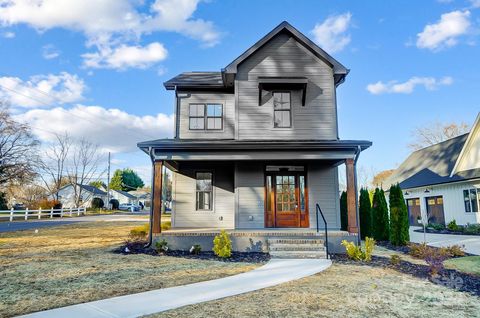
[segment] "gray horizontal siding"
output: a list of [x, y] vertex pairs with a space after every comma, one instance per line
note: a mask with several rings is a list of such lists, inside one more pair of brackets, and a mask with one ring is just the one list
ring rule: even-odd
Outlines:
[[[233, 163], [224, 165], [218, 164], [214, 165], [207, 163], [199, 163], [195, 164], [189, 163], [181, 163], [180, 172], [174, 173], [174, 185], [173, 226], [177, 227], [219, 228], [234, 228], [234, 214], [235, 204]], [[195, 171], [213, 170], [214, 176], [214, 196], [213, 211], [196, 211], [196, 188]], [[219, 219], [223, 216], [223, 220]]]
[[[327, 223], [329, 229], [340, 229], [339, 187], [338, 182], [338, 172], [336, 167], [325, 167], [318, 163], [311, 163], [308, 167], [308, 180], [309, 196], [310, 228], [316, 228], [316, 203], [319, 204], [325, 216]], [[324, 226], [323, 220], [319, 220], [320, 227], [323, 228]]]
[[[237, 204], [237, 228], [264, 228], [264, 175], [263, 164], [254, 162], [248, 162], [244, 163], [238, 163], [235, 175], [236, 180]], [[252, 216], [253, 220], [249, 220], [250, 216]]]
[[[278, 36], [239, 66], [237, 75], [238, 113], [238, 139], [310, 139], [329, 140], [336, 139], [336, 109], [334, 93], [333, 72], [331, 67], [316, 57], [292, 38], [284, 34]], [[305, 107], [301, 106], [301, 91], [293, 91], [292, 96], [292, 128], [286, 129], [273, 128], [273, 100], [270, 92], [263, 91], [261, 107], [258, 104], [258, 76], [305, 76], [309, 79]]]
[[[235, 99], [234, 94], [217, 93], [207, 92], [195, 92], [185, 93], [181, 92], [180, 96], [187, 94], [188, 97], [179, 97], [180, 102], [179, 109], [179, 139], [234, 139], [235, 119]], [[189, 130], [189, 104], [194, 104], [199, 103], [203, 104], [210, 103], [216, 103], [223, 104], [224, 117], [223, 118], [223, 130]]]

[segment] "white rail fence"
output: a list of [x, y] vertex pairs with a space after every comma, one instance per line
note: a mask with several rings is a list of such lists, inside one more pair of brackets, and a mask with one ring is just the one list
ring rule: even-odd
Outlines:
[[70, 217], [84, 215], [86, 214], [86, 207], [81, 207], [79, 208], [75, 208], [47, 209], [29, 210], [28, 208], [24, 210], [13, 210], [15, 209], [7, 210], [0, 210], [0, 220], [7, 218], [11, 221], [15, 219], [24, 219], [25, 221], [31, 219], [52, 218], [55, 216], [64, 217]]

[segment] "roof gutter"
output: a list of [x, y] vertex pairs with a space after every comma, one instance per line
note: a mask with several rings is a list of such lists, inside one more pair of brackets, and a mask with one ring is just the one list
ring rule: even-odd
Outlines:
[[149, 228], [148, 241], [146, 245], [145, 244], [145, 248], [147, 248], [151, 247], [153, 240], [152, 232], [153, 230], [153, 202], [154, 180], [154, 159], [153, 148], [149, 147], [148, 151], [152, 164], [152, 168], [151, 189], [151, 196], [150, 209]]

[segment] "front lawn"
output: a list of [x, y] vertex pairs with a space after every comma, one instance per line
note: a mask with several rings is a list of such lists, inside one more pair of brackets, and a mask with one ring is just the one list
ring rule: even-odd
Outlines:
[[149, 318], [164, 318], [188, 317], [192, 318], [211, 317], [330, 317], [480, 317], [480, 302], [478, 297], [454, 290], [386, 268], [373, 267], [366, 265], [334, 264], [330, 268], [321, 273], [295, 281], [269, 288], [220, 300], [189, 306], [149, 316]]
[[456, 258], [445, 261], [445, 266], [448, 268], [455, 269], [459, 271], [471, 274], [480, 276], [480, 256], [468, 256], [466, 257]]
[[256, 268], [260, 264], [218, 262], [216, 261], [144, 255], [123, 255], [110, 252], [122, 243], [132, 228], [138, 225], [138, 222], [93, 222], [66, 225], [45, 229], [39, 229], [37, 234], [32, 230], [4, 233], [0, 233], [0, 317], [5, 317], [117, 296], [219, 278], [240, 273]]

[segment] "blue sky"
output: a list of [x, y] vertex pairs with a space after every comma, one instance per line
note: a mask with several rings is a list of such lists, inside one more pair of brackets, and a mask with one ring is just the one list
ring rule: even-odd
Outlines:
[[480, 108], [480, 60], [480, 1], [453, 0], [397, 1], [235, 1], [159, 0], [155, 1], [123, 0], [67, 1], [39, 0], [35, 9], [29, 1], [18, 1], [0, 1], [0, 98], [9, 102], [18, 119], [30, 122], [41, 140], [47, 143], [55, 132], [67, 131], [76, 138], [83, 136], [93, 140], [114, 153], [114, 168], [129, 166], [138, 169], [145, 178], [149, 176], [148, 158], [134, 149], [137, 141], [172, 136], [173, 93], [165, 90], [162, 83], [181, 72], [194, 70], [203, 71], [218, 71], [285, 19], [325, 49], [352, 71], [338, 90], [340, 137], [344, 139], [365, 139], [373, 141], [374, 146], [362, 155], [361, 164], [366, 169], [378, 171], [395, 167], [408, 155], [412, 129], [435, 121], [472, 123]]

